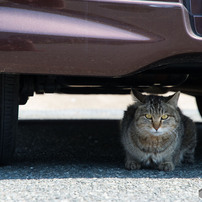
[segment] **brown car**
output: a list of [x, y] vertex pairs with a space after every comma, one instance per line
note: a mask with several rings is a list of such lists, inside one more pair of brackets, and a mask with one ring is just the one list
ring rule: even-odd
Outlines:
[[79, 0], [1, 0], [0, 5], [0, 121], [0, 164], [7, 163], [11, 157], [14, 149], [18, 115], [18, 104], [26, 104], [27, 98], [35, 93], [80, 93], [84, 94], [97, 93], [120, 94], [129, 93], [132, 86], [143, 92], [156, 93], [162, 93], [173, 90], [196, 96], [199, 108], [202, 113], [202, 0], [196, 0]]

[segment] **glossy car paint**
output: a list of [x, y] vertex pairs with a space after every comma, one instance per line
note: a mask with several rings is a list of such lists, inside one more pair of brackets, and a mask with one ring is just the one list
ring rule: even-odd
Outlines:
[[[182, 54], [202, 53], [202, 38], [194, 33], [192, 29], [189, 16], [189, 12], [184, 6], [181, 0], [154, 1], [114, 0], [55, 0], [51, 1], [43, 0], [10, 0], [0, 2], [0, 72], [15, 73], [42, 74], [74, 75], [81, 76], [96, 76], [119, 77], [131, 74], [145, 67], [150, 64], [169, 57]], [[201, 32], [201, 25], [196, 27]], [[200, 22], [202, 18], [198, 15]]]

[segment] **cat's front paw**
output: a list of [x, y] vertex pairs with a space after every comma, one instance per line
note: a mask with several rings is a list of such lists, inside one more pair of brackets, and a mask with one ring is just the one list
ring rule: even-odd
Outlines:
[[158, 167], [159, 170], [164, 171], [173, 171], [175, 168], [174, 164], [171, 162], [163, 162], [165, 163], [161, 163]]
[[126, 161], [125, 164], [125, 168], [129, 170], [137, 170], [141, 168], [141, 164], [135, 161]]

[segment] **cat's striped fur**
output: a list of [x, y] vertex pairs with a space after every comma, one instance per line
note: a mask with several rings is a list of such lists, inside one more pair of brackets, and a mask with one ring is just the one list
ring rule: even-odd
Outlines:
[[165, 97], [153, 95], [146, 96], [134, 91], [134, 95], [135, 103], [129, 106], [125, 112], [121, 125], [121, 140], [125, 150], [126, 155], [125, 166], [128, 169], [139, 169], [143, 167], [149, 167], [161, 170], [168, 171], [174, 170], [176, 165], [179, 165], [181, 162], [194, 163], [194, 153], [197, 141], [195, 125], [191, 119], [184, 115], [178, 107], [177, 104], [180, 93], [176, 92], [173, 96]]

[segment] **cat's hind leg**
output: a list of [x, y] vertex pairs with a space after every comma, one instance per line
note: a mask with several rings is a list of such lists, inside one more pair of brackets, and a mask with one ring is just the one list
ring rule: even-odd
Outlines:
[[193, 164], [194, 162], [194, 156], [195, 148], [190, 148], [192, 149], [186, 149], [188, 150], [184, 151], [182, 158], [182, 163], [186, 163]]
[[194, 154], [197, 143], [197, 135], [196, 128], [194, 122], [190, 119], [188, 117], [184, 116], [183, 118], [184, 122], [184, 131], [185, 131], [184, 135], [182, 139], [181, 152], [181, 162], [184, 163], [194, 163]]

